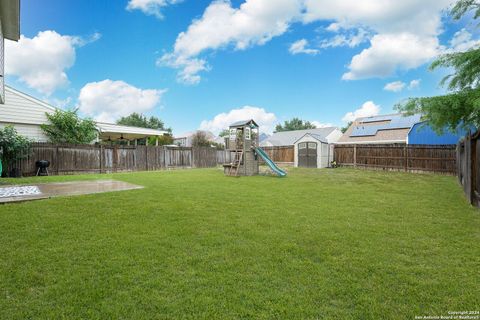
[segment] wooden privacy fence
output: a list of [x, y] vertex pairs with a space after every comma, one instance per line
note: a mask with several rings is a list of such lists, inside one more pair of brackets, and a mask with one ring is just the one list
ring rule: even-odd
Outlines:
[[457, 144], [457, 168], [459, 181], [469, 202], [478, 207], [480, 206], [480, 171], [478, 167], [480, 164], [480, 151], [480, 139], [479, 140], [480, 130], [474, 135], [469, 134]]
[[416, 145], [394, 144], [382, 144], [368, 145], [356, 144], [354, 145], [335, 145], [334, 152], [334, 159], [338, 165], [389, 170], [408, 171], [412, 172], [421, 171], [434, 172], [448, 174], [456, 174], [457, 170], [456, 159], [456, 145]]
[[218, 150], [208, 147], [185, 148], [181, 147], [145, 146], [101, 145], [81, 145], [34, 143], [32, 147], [32, 153], [28, 158], [18, 161], [16, 166], [21, 169], [23, 175], [35, 175], [37, 170], [35, 162], [39, 160], [50, 160], [49, 174], [104, 173], [126, 171], [139, 171], [156, 170], [172, 168], [204, 168], [213, 167], [222, 162], [218, 162]]
[[294, 163], [294, 147], [292, 146], [276, 146], [272, 147], [262, 147], [262, 148], [274, 162], [285, 163]]

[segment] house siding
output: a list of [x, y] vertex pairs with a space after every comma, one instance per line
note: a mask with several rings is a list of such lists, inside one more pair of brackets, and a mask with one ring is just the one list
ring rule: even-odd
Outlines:
[[36, 103], [33, 98], [30, 99], [25, 97], [6, 86], [5, 95], [5, 104], [0, 104], [0, 127], [3, 128], [8, 125], [13, 125], [16, 129], [18, 133], [35, 141], [42, 142], [47, 141], [47, 137], [43, 133], [39, 125], [49, 123], [45, 113], [53, 112], [53, 107], [49, 108], [40, 103]]
[[19, 134], [37, 142], [48, 142], [48, 137], [44, 134], [39, 125], [25, 124], [19, 124], [0, 122], [0, 129], [2, 129], [6, 126], [11, 125], [13, 125]]
[[5, 79], [4, 74], [4, 38], [2, 28], [2, 22], [0, 19], [0, 104], [3, 104], [5, 101], [5, 87], [4, 83]]

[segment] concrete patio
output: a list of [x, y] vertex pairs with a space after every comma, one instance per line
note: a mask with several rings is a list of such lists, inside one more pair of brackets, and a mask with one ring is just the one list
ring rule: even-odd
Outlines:
[[0, 203], [6, 203], [27, 201], [44, 199], [53, 197], [62, 196], [81, 195], [88, 194], [109, 192], [139, 189], [143, 188], [143, 186], [136, 185], [125, 182], [113, 180], [98, 180], [94, 181], [82, 181], [74, 182], [48, 183], [25, 185], [17, 185], [0, 187]]

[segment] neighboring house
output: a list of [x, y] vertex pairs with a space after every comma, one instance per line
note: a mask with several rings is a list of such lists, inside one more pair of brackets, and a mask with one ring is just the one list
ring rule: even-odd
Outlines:
[[338, 141], [337, 144], [367, 144], [390, 143], [401, 143], [406, 144], [409, 131], [416, 123], [420, 122], [420, 115], [406, 116], [406, 117], [401, 114], [393, 114], [389, 115], [375, 116], [356, 119]]
[[264, 141], [270, 137], [271, 136], [265, 133], [260, 133], [259, 138], [259, 143], [263, 142]]
[[[181, 147], [190, 147], [192, 146], [192, 142], [194, 135], [200, 130], [198, 130], [189, 132], [176, 136], [173, 140], [173, 144], [174, 144]], [[206, 138], [210, 141], [212, 142], [216, 142], [216, 137], [212, 132], [208, 131], [201, 131], [206, 134]], [[224, 144], [224, 140], [222, 143]]]
[[[48, 124], [48, 120], [45, 113], [54, 113], [56, 108], [40, 100], [19, 91], [8, 86], [5, 86], [5, 104], [0, 105], [0, 129], [8, 125], [13, 125], [19, 134], [37, 142], [47, 142], [48, 138], [43, 132], [40, 127], [41, 124]], [[105, 141], [122, 140], [135, 142], [138, 139], [160, 136], [166, 134], [165, 131], [118, 125], [117, 124], [103, 123], [97, 123], [98, 132], [98, 139]]]
[[13, 125], [19, 134], [37, 142], [48, 142], [47, 138], [41, 129], [39, 125], [49, 123], [45, 113], [53, 113], [56, 108], [42, 101], [7, 86], [5, 86], [5, 104], [0, 105], [0, 128], [2, 129], [8, 125]]
[[20, 37], [20, 0], [1, 0], [0, 3], [0, 104], [3, 104], [5, 101], [4, 64], [4, 39], [6, 39], [14, 41], [18, 41]]
[[338, 141], [337, 144], [425, 144], [429, 145], [450, 144], [455, 144], [464, 133], [460, 130], [456, 133], [452, 134], [447, 131], [442, 135], [437, 134], [427, 125], [422, 122], [420, 115], [405, 116], [401, 114], [386, 115], [358, 118], [351, 125]]
[[316, 136], [328, 143], [333, 143], [337, 141], [342, 135], [341, 131], [336, 127], [324, 127], [326, 128], [307, 129], [303, 130], [285, 131], [275, 133], [270, 136], [264, 140], [260, 142], [260, 147], [281, 146], [293, 146], [295, 142], [307, 134], [311, 134]]
[[213, 142], [219, 145], [221, 145], [225, 146], [225, 137], [222, 137], [218, 136], [214, 138]]

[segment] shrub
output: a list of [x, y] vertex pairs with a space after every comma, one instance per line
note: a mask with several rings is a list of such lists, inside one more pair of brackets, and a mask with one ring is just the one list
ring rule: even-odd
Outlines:
[[70, 111], [56, 110], [53, 114], [45, 113], [51, 124], [42, 124], [41, 128], [48, 138], [50, 142], [55, 143], [86, 144], [90, 143], [95, 140], [97, 133], [95, 122], [91, 119], [81, 119], [77, 114], [76, 110]]
[[26, 158], [30, 154], [31, 148], [31, 140], [23, 136], [19, 135], [15, 128], [12, 126], [7, 126], [3, 129], [0, 129], [0, 147], [2, 151], [1, 157], [3, 165], [3, 170], [1, 171], [6, 171], [10, 167], [14, 166], [15, 162], [22, 159]]

